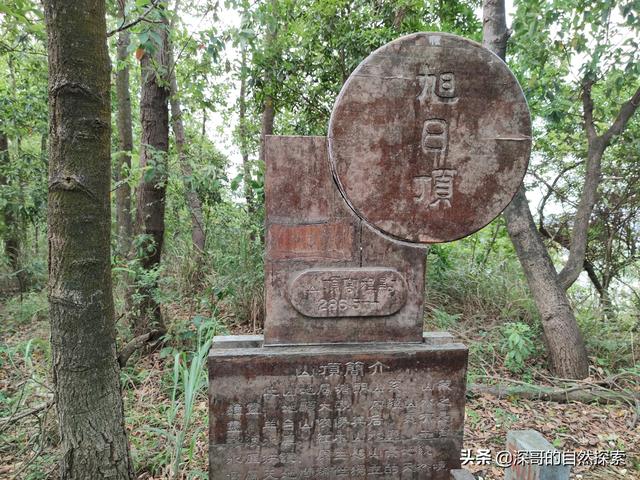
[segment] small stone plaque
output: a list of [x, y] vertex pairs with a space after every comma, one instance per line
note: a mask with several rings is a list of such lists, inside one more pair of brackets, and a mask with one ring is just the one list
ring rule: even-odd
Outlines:
[[313, 347], [272, 347], [230, 350], [212, 350], [209, 357], [210, 399], [210, 480], [331, 480], [340, 479], [449, 480], [450, 470], [459, 468], [463, 429], [467, 348], [460, 344], [453, 343], [445, 345], [365, 345]]
[[434, 243], [455, 240], [470, 234], [489, 223], [506, 207], [519, 187], [527, 167], [531, 145], [531, 123], [527, 104], [518, 82], [503, 61], [477, 43], [454, 35], [442, 33], [416, 33], [395, 40], [375, 51], [360, 64], [345, 83], [333, 109], [329, 129], [329, 154], [334, 175], [343, 196], [357, 215], [380, 232], [392, 238], [415, 243]]
[[290, 289], [291, 302], [296, 309], [305, 316], [318, 318], [339, 316], [343, 317], [388, 316], [398, 311], [406, 302], [407, 285], [400, 273], [392, 269], [382, 268], [356, 268], [351, 269], [317, 269], [304, 271], [293, 280]]

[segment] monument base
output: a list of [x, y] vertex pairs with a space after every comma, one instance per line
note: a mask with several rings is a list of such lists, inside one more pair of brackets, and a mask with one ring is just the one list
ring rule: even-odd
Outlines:
[[425, 343], [286, 346], [263, 346], [259, 336], [217, 337], [209, 355], [209, 418], [210, 426], [209, 471], [211, 480], [394, 479], [449, 480], [451, 470], [460, 468], [466, 386], [467, 348], [441, 333], [425, 334]]

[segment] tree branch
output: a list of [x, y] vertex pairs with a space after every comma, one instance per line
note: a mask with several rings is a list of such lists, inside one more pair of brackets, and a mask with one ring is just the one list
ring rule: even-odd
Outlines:
[[154, 0], [144, 12], [136, 19], [128, 23], [122, 25], [116, 29], [112, 30], [107, 33], [107, 37], [111, 37], [117, 33], [130, 28], [145, 20], [148, 15], [154, 10], [155, 10], [162, 0]]
[[584, 161], [579, 161], [562, 169], [550, 185], [546, 180], [533, 171], [529, 173], [546, 186], [548, 190], [542, 199], [538, 207], [539, 221], [539, 225], [543, 225], [544, 219], [543, 210], [552, 194], [555, 193], [557, 197], [570, 203], [566, 196], [557, 191], [556, 186], [558, 182], [565, 174], [581, 165]]
[[603, 135], [597, 135], [593, 119], [593, 103], [591, 95], [592, 80], [586, 78], [583, 84], [583, 99], [585, 124], [588, 140], [588, 146], [585, 181], [580, 201], [575, 217], [568, 260], [559, 275], [559, 280], [564, 289], [568, 289], [577, 279], [582, 269], [588, 240], [588, 232], [591, 214], [598, 199], [598, 187], [601, 182], [602, 158], [607, 147], [614, 136], [622, 133], [629, 120], [640, 104], [640, 86], [636, 91], [632, 98], [623, 104], [615, 120]]
[[585, 386], [580, 388], [557, 388], [534, 385], [520, 386], [515, 386], [502, 384], [494, 385], [471, 384], [467, 387], [467, 391], [472, 395], [476, 395], [488, 394], [500, 398], [515, 397], [543, 401], [552, 401], [560, 403], [578, 402], [583, 403], [592, 403], [607, 404], [625, 402], [623, 403], [634, 404], [635, 398], [632, 392], [618, 392], [611, 390]]
[[36, 414], [43, 410], [50, 408], [55, 402], [54, 398], [52, 397], [44, 403], [31, 409], [25, 411], [18, 414], [15, 414], [9, 417], [0, 419], [0, 422], [5, 426], [16, 422], [28, 416]]
[[[596, 273], [594, 265], [590, 261], [585, 258], [583, 261], [583, 268], [587, 273], [594, 287], [601, 297], [605, 295], [606, 291]], [[570, 240], [564, 236], [558, 234], [554, 235], [551, 234], [541, 222], [539, 225], [539, 231], [542, 236], [556, 243], [567, 250], [570, 250]]]
[[121, 351], [118, 355], [118, 362], [121, 368], [125, 367], [130, 357], [134, 352], [148, 343], [158, 339], [164, 334], [161, 330], [153, 330], [144, 334], [143, 334], [136, 337], [124, 346]]
[[620, 110], [616, 118], [610, 127], [602, 136], [604, 141], [604, 145], [607, 146], [614, 136], [621, 134], [625, 128], [628, 122], [640, 105], [640, 87], [638, 87], [633, 96], [621, 106]]

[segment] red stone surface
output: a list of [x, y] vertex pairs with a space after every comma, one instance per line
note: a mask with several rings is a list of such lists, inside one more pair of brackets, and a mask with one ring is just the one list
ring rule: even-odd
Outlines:
[[343, 87], [332, 112], [329, 130], [329, 153], [333, 170], [340, 189], [355, 212], [375, 229], [395, 239], [418, 243], [433, 243], [451, 241], [470, 234], [484, 226], [501, 213], [516, 192], [526, 171], [531, 147], [531, 125], [528, 107], [519, 84], [503, 61], [477, 43], [453, 35], [440, 33], [419, 33], [400, 38], [375, 51], [356, 68]]
[[282, 225], [276, 224], [272, 225], [269, 231], [269, 251], [271, 259], [291, 259], [351, 261], [353, 257], [354, 245], [356, 235], [352, 223], [347, 221], [330, 223], [298, 225]]
[[[269, 136], [266, 141], [266, 173], [265, 177], [266, 219], [265, 289], [266, 299], [265, 344], [299, 344], [373, 342], [422, 342], [425, 250], [387, 240], [366, 226], [347, 206], [332, 179], [324, 137], [287, 137]], [[384, 268], [395, 270], [405, 284], [398, 292], [403, 300], [398, 308], [390, 308], [385, 302], [369, 303], [362, 316], [355, 315], [352, 309], [347, 315], [340, 312], [320, 318], [302, 313], [293, 305], [291, 295], [292, 282], [307, 270], [320, 269], [341, 272], [346, 268], [359, 270], [363, 267]], [[348, 300], [349, 294], [338, 295], [334, 300]]]

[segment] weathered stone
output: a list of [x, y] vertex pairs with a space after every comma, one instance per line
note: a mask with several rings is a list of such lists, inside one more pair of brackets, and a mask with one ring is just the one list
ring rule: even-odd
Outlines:
[[[425, 250], [389, 241], [365, 225], [347, 206], [336, 187], [331, 175], [324, 137], [287, 137], [269, 136], [266, 140], [266, 172], [265, 181], [266, 227], [265, 285], [266, 299], [265, 345], [372, 342], [422, 342]], [[320, 271], [332, 282], [339, 281], [341, 291], [335, 296], [330, 288], [318, 296], [296, 283], [307, 271]], [[373, 290], [362, 291], [356, 294], [349, 293], [350, 281], [359, 281], [374, 278]], [[396, 287], [393, 292], [384, 289], [380, 282], [393, 280]], [[369, 275], [372, 270], [384, 269], [395, 272], [390, 277], [381, 274]], [[379, 292], [378, 304], [368, 302], [370, 292]], [[316, 284], [319, 276], [307, 274], [301, 280], [305, 282], [313, 277]], [[355, 273], [344, 277], [347, 270]]]
[[406, 283], [401, 275], [393, 269], [379, 268], [362, 268], [340, 269], [318, 269], [306, 270], [293, 279], [289, 290], [291, 302], [296, 309], [305, 316], [318, 318], [329, 317], [338, 317], [387, 316], [397, 312], [406, 302]]
[[516, 192], [526, 171], [531, 147], [531, 124], [526, 100], [516, 79], [500, 59], [477, 43], [454, 35], [439, 33], [418, 33], [400, 38], [376, 50], [360, 64], [345, 83], [333, 109], [329, 130], [329, 153], [335, 178], [346, 200], [357, 214], [376, 229], [391, 238], [420, 243], [434, 243], [454, 240], [470, 234], [484, 226], [501, 213]]
[[[538, 432], [534, 430], [525, 430], [521, 431], [508, 431], [507, 436], [507, 450], [512, 454], [512, 465], [505, 470], [505, 480], [569, 480], [570, 466], [561, 465], [562, 461], [562, 454]], [[519, 457], [530, 459], [522, 462], [517, 460]]]
[[475, 480], [475, 477], [468, 470], [464, 469], [459, 469], [455, 470], [452, 470], [451, 473], [450, 480]]
[[263, 335], [224, 335], [220, 336], [214, 336], [211, 349], [226, 349], [249, 348], [257, 348], [262, 347], [264, 340]]
[[439, 345], [451, 343], [455, 343], [455, 338], [451, 333], [444, 331], [437, 331], [433, 332], [423, 332], [423, 340], [425, 344], [432, 345]]
[[449, 480], [449, 471], [460, 467], [460, 452], [463, 430], [467, 349], [463, 345], [454, 343], [437, 346], [415, 344], [389, 345], [378, 344], [284, 347], [269, 347], [250, 349], [212, 350], [209, 357], [210, 399], [210, 478], [214, 480], [251, 479], [342, 479], [363, 480], [371, 478], [441, 480]]

